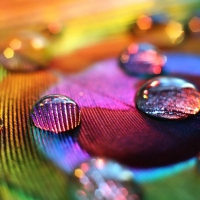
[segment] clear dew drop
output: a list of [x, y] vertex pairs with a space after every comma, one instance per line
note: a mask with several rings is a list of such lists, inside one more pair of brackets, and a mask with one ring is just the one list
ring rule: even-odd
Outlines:
[[185, 80], [173, 77], [166, 77], [158, 77], [150, 80], [145, 83], [137, 93], [136, 100], [136, 104], [139, 109], [150, 116], [167, 119], [172, 119], [174, 120], [179, 119], [183, 119], [198, 113], [200, 109], [200, 94], [194, 85]]
[[162, 72], [163, 67], [166, 61], [166, 57], [161, 54], [153, 45], [146, 43], [141, 43], [139, 44], [135, 43], [131, 43], [125, 51], [123, 51], [120, 57], [120, 65], [125, 72], [130, 75], [133, 75], [143, 77], [151, 77], [153, 76], [160, 75]]
[[76, 195], [79, 200], [87, 199], [88, 200], [95, 200], [93, 199], [99, 200], [103, 199], [108, 200], [124, 199], [135, 200], [140, 200], [142, 197], [142, 191], [139, 185], [136, 184], [133, 180], [133, 173], [128, 169], [117, 163], [110, 160], [103, 159], [99, 158], [94, 158], [90, 160], [81, 164], [74, 170], [74, 174], [75, 178], [78, 178]]
[[76, 102], [69, 98], [69, 97], [61, 95], [47, 95], [39, 100], [34, 106], [31, 112], [31, 116], [32, 120], [33, 121], [35, 126], [44, 130], [46, 130], [57, 133], [71, 130], [77, 127], [80, 123], [81, 112], [79, 107], [76, 103]]

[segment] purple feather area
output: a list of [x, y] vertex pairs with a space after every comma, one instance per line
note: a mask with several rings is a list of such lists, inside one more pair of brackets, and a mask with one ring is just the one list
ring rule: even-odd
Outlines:
[[[81, 110], [81, 124], [78, 136], [77, 141], [81, 148], [89, 154], [93, 156], [110, 158], [130, 166], [137, 167], [150, 167], [166, 165], [179, 162], [190, 158], [196, 155], [199, 151], [200, 135], [199, 137], [200, 128], [199, 124], [200, 120], [199, 114], [193, 116], [187, 119], [177, 121], [163, 120], [159, 120], [146, 115], [136, 108], [135, 103], [135, 97], [137, 92], [146, 81], [136, 77], [131, 77], [125, 74], [123, 70], [120, 68], [116, 59], [109, 59], [96, 64], [84, 71], [73, 75], [67, 75], [65, 76], [58, 74], [60, 79], [59, 83], [48, 90], [42, 96], [53, 94], [58, 94], [68, 96], [76, 101]], [[178, 68], [182, 64], [177, 61], [177, 65], [170, 65], [175, 62], [169, 55], [169, 67], [167, 64], [165, 70], [171, 74], [175, 73], [177, 77], [189, 80], [193, 79], [198, 89], [200, 87], [200, 83], [190, 75], [186, 75], [182, 73], [178, 73]], [[178, 55], [176, 59], [186, 59], [188, 58]], [[195, 58], [198, 63], [199, 58]], [[195, 66], [194, 62], [192, 65]]]

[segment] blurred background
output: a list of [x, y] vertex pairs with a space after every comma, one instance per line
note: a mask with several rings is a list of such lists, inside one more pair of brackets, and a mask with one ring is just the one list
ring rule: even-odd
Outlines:
[[[29, 72], [38, 69], [57, 71], [65, 75], [75, 74], [88, 68], [93, 64], [109, 58], [118, 58], [121, 53], [131, 42], [148, 42], [156, 46], [163, 52], [177, 53], [186, 53], [199, 56], [200, 52], [200, 0], [194, 0], [117, 0], [45, 0], [41, 1], [35, 0], [12, 0], [8, 1], [1, 1], [0, 6], [0, 59], [1, 65], [0, 80], [4, 79], [11, 72]], [[21, 129], [14, 124], [12, 130], [8, 131], [6, 136], [1, 135], [1, 149], [0, 200], [33, 199], [71, 199], [97, 199], [120, 200], [124, 199], [135, 200], [143, 199], [148, 200], [195, 200], [200, 198], [200, 162], [197, 156], [186, 161], [168, 166], [160, 166], [156, 168], [145, 169], [135, 168], [127, 168], [111, 161], [100, 158], [90, 161], [87, 153], [83, 153], [82, 157], [85, 162], [76, 167], [66, 167], [67, 164], [55, 156], [44, 152], [44, 147], [52, 145], [47, 141], [56, 140], [54, 147], [69, 145], [58, 151], [56, 155], [61, 156], [60, 152], [64, 150], [70, 151], [71, 146], [78, 146], [70, 137], [65, 138], [66, 142], [57, 138], [50, 133], [46, 133], [45, 140], [37, 131], [33, 130], [27, 141], [23, 135], [18, 138], [12, 134], [15, 128], [19, 133]], [[24, 155], [23, 144], [29, 145], [31, 136], [34, 140], [43, 141], [42, 156], [32, 149], [28, 153], [35, 158]], [[99, 179], [91, 175], [95, 168], [98, 172], [96, 177], [105, 178], [116, 182], [106, 182], [107, 189], [101, 187]], [[112, 189], [113, 193], [120, 192], [118, 196], [103, 196], [102, 190], [107, 193]], [[5, 89], [8, 83], [14, 79], [10, 78], [8, 82], [2, 85], [2, 94], [6, 96], [9, 91]], [[101, 190], [87, 189], [88, 179], [93, 186], [101, 189]], [[14, 147], [10, 144], [9, 139], [20, 152], [13, 157]], [[74, 148], [72, 155], [80, 155], [80, 147]], [[20, 115], [17, 109], [9, 106], [9, 110], [16, 109], [13, 114], [9, 111], [9, 115]], [[50, 83], [56, 82], [48, 75], [46, 80]], [[28, 118], [28, 109], [31, 104], [24, 111], [26, 118], [24, 124]], [[39, 76], [35, 75], [29, 78], [34, 82]], [[121, 172], [125, 178], [114, 178]], [[6, 104], [1, 103], [1, 114], [4, 114], [3, 109]], [[44, 84], [41, 80], [41, 88], [47, 88], [48, 84]], [[13, 95], [22, 94], [16, 89]], [[126, 191], [133, 193], [130, 197]], [[115, 175], [109, 176], [112, 170]], [[22, 129], [28, 129], [21, 124]], [[30, 101], [34, 98], [30, 95]], [[21, 80], [21, 74], [20, 78], [15, 80]], [[39, 97], [39, 88], [37, 92]], [[41, 75], [40, 79], [45, 76]], [[106, 173], [102, 172], [103, 168]]]
[[[199, 10], [199, 0], [193, 0], [189, 1], [185, 0], [172, 1], [174, 0], [156, 1], [150, 0], [135, 1], [131, 0], [121, 1], [89, 1], [84, 0], [78, 1], [40, 1], [29, 1], [10, 1], [2, 2], [0, 8], [0, 38], [1, 36], [0, 46], [3, 52], [8, 47], [39, 63], [46, 63], [46, 61], [52, 61], [52, 65], [56, 65], [56, 61], [60, 58], [60, 62], [59, 66], [65, 70], [74, 70], [86, 67], [89, 62], [106, 57], [115, 56], [121, 52], [130, 42], [137, 41], [144, 41], [152, 43], [161, 48], [167, 49], [172, 48], [175, 50], [180, 49], [179, 45], [181, 44], [181, 51], [199, 52], [198, 42], [200, 17]], [[81, 63], [77, 63], [74, 58], [75, 54], [79, 54], [81, 58]], [[62, 62], [62, 58], [70, 60], [68, 64]], [[192, 40], [195, 36], [195, 42]], [[191, 42], [187, 45], [188, 40]], [[94, 55], [90, 56], [91, 52]], [[80, 50], [84, 48], [84, 51]]]

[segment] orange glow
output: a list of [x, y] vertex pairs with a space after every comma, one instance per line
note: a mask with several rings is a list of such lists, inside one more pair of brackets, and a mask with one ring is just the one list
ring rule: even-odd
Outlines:
[[184, 31], [183, 30], [182, 24], [179, 23], [175, 21], [170, 21], [168, 25], [166, 27], [166, 32], [169, 38], [171, 39], [172, 43], [174, 43], [177, 38], [181, 36]]
[[13, 49], [12, 49], [8, 47], [9, 48], [6, 48], [3, 52], [4, 56], [8, 59], [13, 57], [14, 56], [14, 52]]
[[137, 53], [138, 49], [138, 45], [136, 44], [132, 44], [128, 46], [128, 51], [130, 54], [134, 54]]
[[152, 24], [152, 20], [149, 16], [143, 15], [139, 17], [136, 23], [137, 23], [138, 27], [142, 30], [146, 30], [150, 28], [151, 28]]
[[148, 99], [148, 96], [144, 94], [143, 97], [144, 99]]
[[14, 50], [17, 50], [21, 48], [21, 41], [17, 39], [13, 39], [10, 43], [10, 47]]
[[81, 169], [77, 169], [74, 171], [74, 175], [79, 178], [83, 177], [84, 175], [83, 171]]
[[158, 86], [159, 85], [159, 81], [155, 80], [157, 81], [153, 81], [150, 85], [152, 87]]
[[31, 45], [32, 45], [34, 49], [40, 49], [44, 48], [45, 44], [45, 42], [40, 38], [33, 38], [31, 41]]
[[190, 20], [189, 25], [189, 27], [192, 32], [200, 32], [200, 18], [198, 17], [194, 17]]

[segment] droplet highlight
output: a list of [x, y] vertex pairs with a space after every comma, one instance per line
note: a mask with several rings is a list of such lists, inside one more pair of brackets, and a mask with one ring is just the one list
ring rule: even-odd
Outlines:
[[154, 78], [148, 81], [141, 88], [137, 93], [136, 100], [136, 104], [139, 109], [145, 113], [151, 116], [166, 119], [170, 119], [174, 120], [183, 119], [198, 113], [200, 109], [200, 94], [195, 86], [191, 83], [185, 80], [179, 78], [171, 77], [164, 77], [160, 77]]
[[61, 95], [47, 95], [39, 100], [34, 106], [31, 112], [31, 117], [33, 121], [35, 126], [44, 130], [46, 130], [57, 133], [71, 130], [77, 127], [80, 123], [81, 112], [79, 107], [76, 102], [69, 98], [69, 97]]
[[163, 65], [164, 67], [166, 61], [166, 57], [159, 52], [153, 45], [147, 43], [143, 43], [137, 44], [138, 43], [133, 43], [124, 51], [123, 51], [120, 57], [120, 65], [125, 72], [130, 75], [133, 75], [143, 77], [150, 77], [162, 74], [163, 69]]

